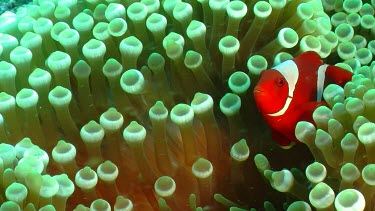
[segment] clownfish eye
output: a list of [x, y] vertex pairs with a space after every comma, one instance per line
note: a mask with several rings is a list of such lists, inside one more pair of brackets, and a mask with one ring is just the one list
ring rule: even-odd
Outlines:
[[285, 79], [284, 78], [281, 78], [277, 79], [276, 83], [278, 87], [282, 87], [285, 83]]

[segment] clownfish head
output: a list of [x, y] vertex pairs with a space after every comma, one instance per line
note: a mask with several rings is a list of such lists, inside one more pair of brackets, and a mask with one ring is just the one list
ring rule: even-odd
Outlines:
[[285, 104], [288, 97], [288, 83], [284, 76], [276, 70], [266, 70], [261, 73], [259, 81], [257, 85], [254, 89], [254, 97], [258, 108], [262, 114], [272, 114], [277, 112], [281, 110]]
[[298, 80], [299, 73], [297, 65], [292, 60], [288, 60], [269, 70], [265, 70], [261, 72], [259, 81], [257, 85], [254, 89], [254, 94], [255, 100], [259, 110], [263, 115], [274, 116], [281, 116], [285, 113], [288, 108], [293, 98], [295, 87]]

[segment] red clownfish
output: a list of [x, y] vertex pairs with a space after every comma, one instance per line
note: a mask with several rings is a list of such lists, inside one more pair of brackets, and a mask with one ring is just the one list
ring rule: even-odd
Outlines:
[[261, 72], [259, 81], [254, 90], [254, 95], [257, 106], [262, 115], [272, 130], [272, 138], [277, 141], [280, 146], [287, 149], [299, 142], [295, 136], [295, 127], [298, 122], [303, 120], [312, 122], [312, 113], [318, 106], [327, 105], [322, 99], [323, 90], [326, 85], [333, 83], [344, 86], [346, 82], [350, 81], [353, 75], [351, 72], [335, 66], [324, 64], [319, 55], [315, 52], [310, 51], [302, 54], [292, 60], [287, 60], [272, 68]]

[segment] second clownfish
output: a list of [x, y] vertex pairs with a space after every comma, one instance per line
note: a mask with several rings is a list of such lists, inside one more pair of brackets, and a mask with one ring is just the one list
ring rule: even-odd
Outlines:
[[295, 130], [296, 124], [300, 121], [308, 121], [312, 122], [312, 114], [316, 108], [323, 105], [328, 105], [322, 99], [323, 90], [328, 84], [333, 83], [344, 86], [346, 82], [350, 81], [353, 74], [349, 71], [335, 66], [324, 64], [317, 52], [306, 52], [297, 57], [292, 60], [287, 60], [272, 68], [261, 72], [259, 81], [254, 90], [254, 97], [259, 110], [272, 130], [272, 138], [277, 141], [280, 146], [284, 148], [290, 148], [294, 143], [299, 142], [295, 136]]

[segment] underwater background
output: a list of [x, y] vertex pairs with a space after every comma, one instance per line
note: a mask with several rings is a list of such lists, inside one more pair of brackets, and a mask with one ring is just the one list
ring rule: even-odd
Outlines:
[[[0, 1], [0, 210], [242, 210], [375, 210], [375, 63], [373, 57], [375, 53], [375, 1], [341, 0], [246, 0], [240, 1], [218, 0], [36, 0], [30, 1]], [[253, 90], [261, 72], [307, 51], [316, 51], [325, 63], [338, 66], [354, 73], [353, 78], [343, 87], [332, 84], [327, 86], [322, 95], [328, 106], [319, 107], [313, 114], [313, 122], [298, 122], [295, 133], [300, 143], [287, 150], [280, 148], [272, 138], [269, 127], [263, 119], [254, 102]]]

